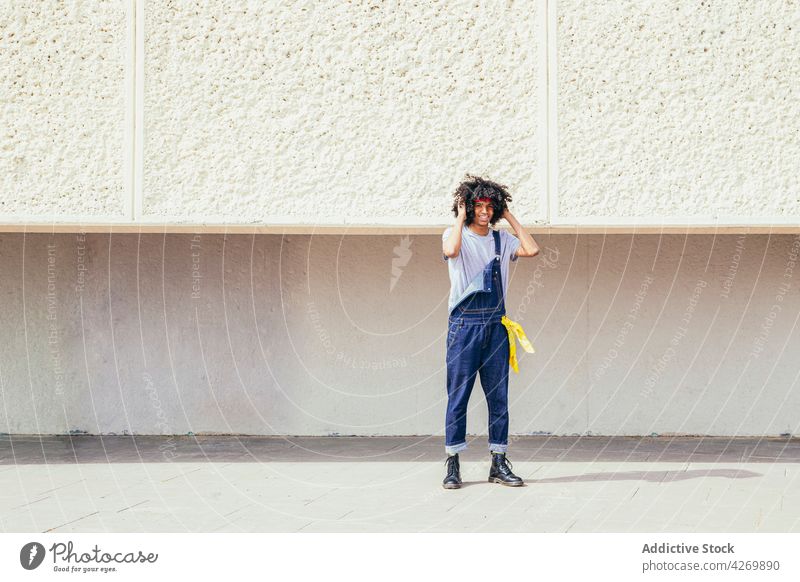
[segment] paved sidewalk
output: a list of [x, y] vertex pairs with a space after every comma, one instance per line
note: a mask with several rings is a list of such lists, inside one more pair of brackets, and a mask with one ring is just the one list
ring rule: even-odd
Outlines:
[[572, 437], [513, 437], [508, 454], [515, 472], [526, 480], [526, 487], [512, 488], [486, 482], [490, 461], [484, 437], [475, 437], [461, 457], [464, 488], [445, 491], [441, 486], [444, 470], [443, 437], [237, 437], [0, 436], [0, 531], [9, 532], [266, 532], [319, 531], [342, 532], [475, 532], [679, 532], [800, 532], [800, 439]]

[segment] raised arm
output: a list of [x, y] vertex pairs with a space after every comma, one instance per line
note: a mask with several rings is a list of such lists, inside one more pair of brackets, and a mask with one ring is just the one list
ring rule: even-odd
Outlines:
[[466, 220], [466, 212], [463, 200], [459, 205], [459, 209], [457, 218], [449, 236], [443, 243], [442, 251], [446, 257], [451, 258], [458, 256], [459, 255], [462, 241], [462, 232], [463, 226]]
[[517, 219], [513, 215], [507, 207], [502, 217], [506, 219], [512, 227], [517, 237], [520, 241], [520, 246], [516, 252], [516, 256], [521, 257], [533, 257], [539, 254], [540, 248], [531, 235], [527, 233]]

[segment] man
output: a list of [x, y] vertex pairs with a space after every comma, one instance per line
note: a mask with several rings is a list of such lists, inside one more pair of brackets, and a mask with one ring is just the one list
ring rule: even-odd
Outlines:
[[[446, 471], [443, 488], [456, 489], [461, 486], [459, 452], [466, 449], [466, 418], [468, 401], [478, 373], [489, 409], [489, 448], [492, 458], [489, 482], [512, 486], [523, 486], [523, 480], [512, 472], [506, 453], [508, 445], [508, 380], [510, 337], [514, 325], [524, 347], [532, 351], [519, 325], [505, 318], [505, 296], [507, 288], [509, 262], [521, 257], [534, 257], [540, 252], [539, 246], [507, 208], [511, 198], [505, 186], [469, 174], [454, 194], [453, 212], [456, 217], [455, 225], [443, 233], [443, 255], [448, 264], [451, 285], [447, 341], [447, 386], [448, 400], [445, 431]], [[501, 219], [507, 220], [514, 230], [515, 236], [491, 228]]]

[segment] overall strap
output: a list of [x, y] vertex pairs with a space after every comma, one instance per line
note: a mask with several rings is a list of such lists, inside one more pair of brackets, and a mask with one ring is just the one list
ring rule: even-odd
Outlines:
[[496, 229], [491, 232], [493, 233], [495, 250], [495, 261], [499, 261], [501, 257], [501, 251], [500, 234]]

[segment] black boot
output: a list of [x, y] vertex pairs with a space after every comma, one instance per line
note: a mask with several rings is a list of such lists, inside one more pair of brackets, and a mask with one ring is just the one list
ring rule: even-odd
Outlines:
[[462, 481], [460, 475], [460, 467], [458, 454], [455, 454], [448, 457], [446, 461], [447, 469], [447, 473], [445, 478], [443, 481], [443, 487], [446, 489], [456, 489], [461, 487]]
[[508, 486], [522, 486], [524, 483], [522, 479], [511, 472], [511, 463], [506, 457], [505, 453], [492, 452], [492, 463], [489, 475], [488, 482], [493, 483], [499, 483]]

